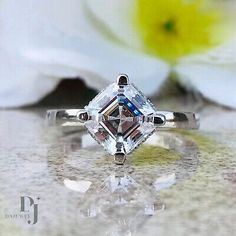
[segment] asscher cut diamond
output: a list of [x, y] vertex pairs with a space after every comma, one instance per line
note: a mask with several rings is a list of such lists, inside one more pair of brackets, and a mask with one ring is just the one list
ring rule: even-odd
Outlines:
[[150, 116], [156, 112], [155, 108], [143, 94], [131, 84], [129, 84], [122, 86], [116, 83], [113, 83], [95, 97], [85, 108], [91, 119], [85, 122], [85, 125], [92, 136], [112, 155], [119, 153], [130, 154], [136, 147], [142, 143], [154, 132], [155, 128], [153, 122], [148, 122], [145, 117]]

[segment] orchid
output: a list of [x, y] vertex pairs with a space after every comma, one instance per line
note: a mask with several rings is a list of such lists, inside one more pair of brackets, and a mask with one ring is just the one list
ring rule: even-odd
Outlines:
[[72, 78], [79, 77], [85, 81], [88, 86], [99, 90], [112, 81], [120, 73], [125, 73], [129, 75], [132, 81], [148, 95], [154, 94], [173, 71], [180, 83], [188, 89], [197, 90], [206, 98], [218, 103], [231, 107], [236, 107], [236, 95], [235, 90], [236, 80], [235, 67], [236, 61], [234, 32], [228, 20], [232, 6], [227, 9], [227, 3], [222, 7], [218, 1], [216, 5], [212, 1], [196, 0], [151, 0], [147, 1], [143, 0], [53, 0], [49, 1], [15, 0], [1, 0], [0, 7], [1, 35], [0, 40], [0, 107], [15, 107], [35, 103], [55, 88], [62, 78]]

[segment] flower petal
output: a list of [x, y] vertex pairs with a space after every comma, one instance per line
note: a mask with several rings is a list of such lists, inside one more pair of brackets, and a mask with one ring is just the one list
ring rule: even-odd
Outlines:
[[1, 77], [0, 96], [1, 99], [0, 106], [16, 106], [28, 104], [38, 101], [42, 97], [54, 88], [61, 78], [67, 77], [80, 77], [84, 78], [88, 85], [96, 89], [100, 89], [109, 82], [113, 82], [118, 73], [125, 73], [129, 75], [134, 83], [149, 95], [155, 92], [166, 77], [169, 71], [168, 65], [156, 59], [134, 51], [111, 42], [97, 29], [95, 24], [89, 19], [84, 10], [81, 0], [71, 0], [69, 5], [67, 0], [61, 0], [60, 2], [53, 0], [49, 2], [45, 0], [33, 2], [29, 0], [22, 0], [20, 3], [12, 0], [1, 1], [0, 10], [0, 21], [3, 26], [1, 29], [0, 49], [5, 52], [0, 55], [0, 62], [3, 66], [0, 70]]
[[175, 69], [179, 76], [181, 83], [191, 89], [195, 89], [199, 91], [204, 97], [219, 104], [234, 108], [236, 108], [236, 95], [235, 91], [236, 85], [236, 71], [235, 69], [236, 65], [232, 66], [230, 70], [228, 67], [221, 66], [202, 64], [179, 64]]
[[114, 0], [110, 1], [104, 0], [86, 0], [85, 3], [87, 7], [88, 13], [92, 14], [97, 21], [112, 34], [121, 42], [128, 45], [133, 48], [137, 48], [141, 49], [143, 44], [141, 39], [138, 33], [135, 29], [133, 15], [135, 7], [135, 0]]
[[235, 91], [236, 81], [236, 39], [235, 35], [232, 35], [232, 38], [223, 45], [212, 49], [207, 52], [202, 54], [192, 55], [184, 58], [180, 60], [179, 65], [175, 68], [180, 77], [180, 81], [186, 86], [193, 88], [201, 92], [203, 96], [213, 101], [223, 105], [231, 107], [236, 108], [236, 95]]
[[211, 65], [224, 66], [231, 66], [236, 64], [236, 36], [234, 35], [233, 34], [231, 40], [228, 41], [222, 45], [212, 49], [204, 53], [198, 54], [196, 54], [182, 58], [180, 61], [181, 64], [186, 63], [202, 64], [202, 63]]
[[[160, 86], [168, 75], [169, 70], [169, 66], [166, 64], [158, 61], [145, 55], [140, 55], [134, 52], [130, 53], [128, 49], [126, 50], [112, 46], [109, 49], [108, 45], [97, 45], [98, 47], [102, 47], [103, 55], [98, 55], [102, 52], [92, 50], [90, 44], [85, 43], [83, 48], [89, 50], [84, 54], [80, 53], [80, 51], [73, 50], [73, 51], [57, 49], [33, 50], [25, 53], [25, 56], [37, 65], [38, 70], [43, 74], [56, 77], [69, 76], [79, 76], [84, 78], [88, 86], [99, 90], [106, 86], [108, 82], [114, 82], [118, 74], [123, 73], [128, 74], [132, 82], [146, 94], [149, 95], [153, 94]], [[95, 43], [91, 45], [96, 46]]]
[[51, 77], [43, 76], [36, 70], [32, 68], [24, 61], [22, 57], [13, 56], [6, 53], [2, 50], [0, 53], [0, 60], [1, 64], [0, 75], [1, 80], [0, 83], [0, 107], [14, 107], [18, 106], [31, 104], [36, 102], [42, 97], [54, 89], [58, 82], [58, 81]]

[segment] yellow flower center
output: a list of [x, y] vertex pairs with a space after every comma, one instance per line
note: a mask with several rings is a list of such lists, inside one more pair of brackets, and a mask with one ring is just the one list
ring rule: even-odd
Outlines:
[[203, 0], [194, 0], [190, 1], [182, 0], [136, 0], [135, 21], [139, 32], [143, 40], [145, 49], [150, 53], [157, 55], [169, 61], [174, 62], [180, 57], [193, 53], [201, 52], [222, 42], [223, 38], [222, 27], [223, 20], [220, 10], [212, 7]]

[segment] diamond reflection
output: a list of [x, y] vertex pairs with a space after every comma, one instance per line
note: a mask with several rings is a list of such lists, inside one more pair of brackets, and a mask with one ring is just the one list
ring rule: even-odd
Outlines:
[[93, 184], [89, 181], [77, 181], [68, 179], [64, 179], [64, 182], [63, 180], [65, 187], [66, 187], [71, 190], [82, 193], [88, 192], [87, 191], [90, 187], [91, 184]]
[[176, 183], [176, 177], [175, 173], [168, 175], [157, 178], [155, 182], [154, 181], [154, 186], [157, 192], [158, 191], [171, 187], [174, 184]]
[[[157, 160], [154, 164], [148, 162], [141, 165], [133, 163], [131, 157], [124, 166], [119, 166], [113, 165], [113, 160], [106, 157], [103, 150], [93, 142], [90, 142], [90, 136], [82, 133], [64, 137], [59, 141], [55, 139], [55, 145], [49, 150], [48, 163], [49, 173], [68, 189], [70, 200], [76, 202], [75, 212], [77, 224], [86, 228], [87, 231], [93, 234], [90, 230], [94, 229], [107, 235], [132, 235], [141, 229], [151, 217], [154, 217], [166, 209], [165, 203], [165, 199], [160, 198], [160, 192], [168, 189], [179, 183], [191, 177], [197, 169], [198, 162], [197, 157], [198, 149], [196, 145], [192, 142], [175, 133], [162, 132], [161, 134], [154, 134], [149, 140], [148, 144], [161, 146], [162, 148], [174, 150], [179, 153], [181, 158], [168, 165], [159, 165]], [[61, 153], [60, 158], [53, 153]]]

